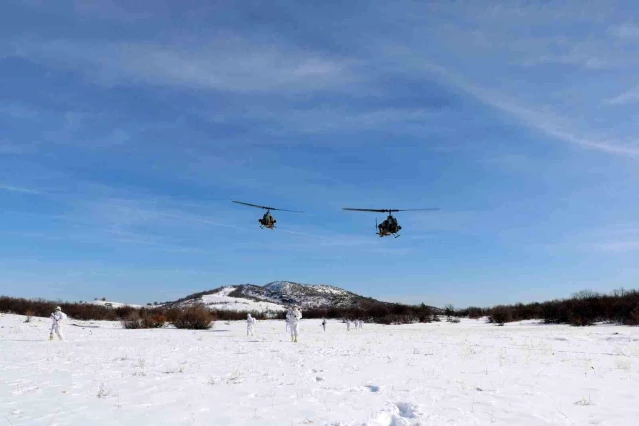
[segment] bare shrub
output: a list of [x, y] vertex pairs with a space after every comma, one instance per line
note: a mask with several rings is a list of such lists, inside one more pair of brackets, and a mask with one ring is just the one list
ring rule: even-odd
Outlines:
[[455, 314], [455, 309], [453, 305], [449, 304], [444, 307], [444, 314], [446, 315], [448, 323], [451, 319]]
[[209, 329], [213, 320], [212, 314], [202, 305], [194, 305], [180, 311], [173, 323], [174, 326], [179, 329], [195, 329], [200, 330]]
[[503, 326], [507, 322], [512, 322], [512, 316], [510, 310], [505, 306], [497, 306], [492, 308], [491, 312], [489, 316], [489, 322], [498, 324], [499, 326]]
[[107, 389], [104, 383], [101, 383], [99, 388], [98, 390], [97, 397], [100, 398], [105, 398], [110, 395], [110, 390]]
[[124, 329], [137, 329], [160, 328], [164, 326], [166, 322], [166, 317], [160, 312], [152, 312], [142, 309], [140, 311], [134, 310], [129, 313], [125, 318], [120, 321]]
[[578, 311], [577, 312], [569, 311], [568, 316], [568, 324], [575, 326], [589, 326], [594, 324], [594, 318], [586, 313], [582, 313]]
[[625, 324], [635, 326], [639, 325], [639, 304], [632, 309], [628, 315], [628, 317], [625, 321]]
[[167, 319], [165, 315], [161, 313], [147, 313], [142, 319], [143, 324], [144, 328], [161, 328], [165, 326]]
[[128, 329], [138, 329], [142, 328], [142, 321], [138, 312], [132, 312], [125, 318], [120, 321], [123, 328]]
[[466, 311], [468, 318], [473, 319], [478, 319], [485, 315], [484, 314], [482, 309], [478, 307], [468, 307]]

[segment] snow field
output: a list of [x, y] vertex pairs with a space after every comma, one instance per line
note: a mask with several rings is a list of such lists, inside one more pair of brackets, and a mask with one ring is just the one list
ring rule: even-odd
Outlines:
[[639, 364], [639, 328], [600, 325], [586, 328], [540, 325], [530, 321], [498, 327], [473, 320], [462, 320], [461, 324], [440, 323], [391, 326], [364, 324], [364, 329], [347, 332], [345, 324], [330, 320], [324, 334], [318, 320], [301, 320], [301, 341], [295, 345], [285, 333], [284, 321], [257, 321], [255, 337], [246, 337], [246, 322], [217, 322], [213, 329], [205, 331], [178, 330], [171, 328], [155, 330], [123, 330], [117, 322], [93, 322], [67, 321], [63, 329], [67, 340], [48, 342], [49, 319], [37, 318], [24, 324], [24, 316], [0, 314], [0, 424], [14, 425], [354, 425], [379, 426], [426, 425], [639, 425], [638, 368]]

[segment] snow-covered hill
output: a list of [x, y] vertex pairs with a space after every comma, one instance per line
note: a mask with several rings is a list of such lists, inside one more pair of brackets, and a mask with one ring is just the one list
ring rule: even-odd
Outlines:
[[232, 297], [228, 295], [237, 291], [237, 286], [226, 286], [203, 294], [199, 294], [194, 297], [188, 297], [183, 300], [177, 302], [174, 304], [182, 307], [202, 303], [211, 309], [239, 311], [251, 311], [266, 312], [271, 311], [276, 312], [285, 310], [284, 306], [280, 304], [239, 297]]
[[135, 308], [139, 308], [143, 305], [131, 304], [129, 304], [117, 302], [108, 301], [104, 300], [94, 300], [86, 303], [107, 307], [110, 307], [115, 308], [128, 306], [129, 307]]
[[339, 288], [327, 285], [314, 285], [302, 284], [286, 281], [277, 281], [261, 286], [246, 284], [221, 287], [216, 289], [193, 294], [168, 304], [174, 306], [186, 306], [203, 303], [211, 309], [243, 311], [275, 312], [285, 310], [287, 306], [295, 304], [304, 308], [355, 307], [373, 303], [382, 303], [373, 299], [364, 297]]

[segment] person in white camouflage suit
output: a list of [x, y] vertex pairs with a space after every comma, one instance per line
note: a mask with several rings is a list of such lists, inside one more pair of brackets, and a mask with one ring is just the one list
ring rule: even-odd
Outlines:
[[62, 312], [61, 307], [57, 306], [55, 312], [51, 314], [50, 318], [52, 319], [52, 324], [51, 326], [49, 340], [53, 340], [54, 336], [54, 331], [61, 341], [63, 337], [61, 330], [62, 321], [68, 317]]
[[256, 321], [255, 318], [252, 317], [251, 314], [248, 314], [247, 317], [247, 336], [254, 336], [254, 326]]
[[291, 335], [291, 339], [293, 342], [297, 342], [298, 336], [298, 332], [299, 322], [302, 317], [301, 309], [300, 311], [297, 306], [293, 306], [293, 308], [288, 311], [286, 315], [286, 319], [289, 324]]

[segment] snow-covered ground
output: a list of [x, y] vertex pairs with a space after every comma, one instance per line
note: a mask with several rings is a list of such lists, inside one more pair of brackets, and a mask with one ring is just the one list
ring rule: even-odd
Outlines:
[[639, 424], [639, 328], [612, 326], [579, 327], [538, 325], [531, 321], [498, 327], [473, 320], [462, 320], [461, 324], [440, 323], [391, 326], [364, 324], [364, 329], [347, 332], [344, 324], [329, 320], [327, 333], [322, 332], [319, 320], [302, 320], [300, 343], [294, 344], [286, 335], [283, 321], [258, 321], [255, 337], [247, 337], [244, 322], [216, 323], [214, 329], [202, 331], [168, 329], [148, 330], [123, 330], [118, 323], [67, 321], [64, 341], [47, 341], [49, 321], [38, 317], [26, 324], [22, 315], [0, 315], [0, 424], [17, 425], [361, 425], [397, 426], [404, 425], [586, 425], [627, 426]]

